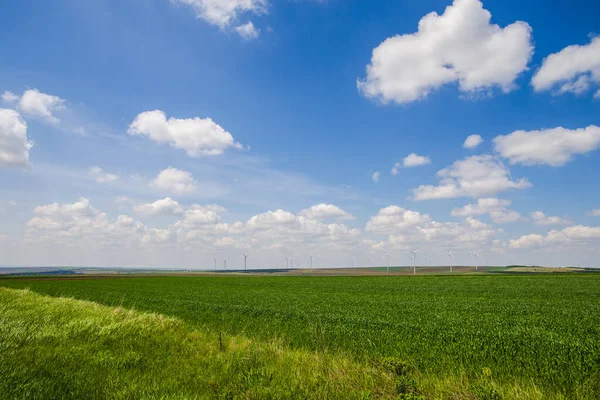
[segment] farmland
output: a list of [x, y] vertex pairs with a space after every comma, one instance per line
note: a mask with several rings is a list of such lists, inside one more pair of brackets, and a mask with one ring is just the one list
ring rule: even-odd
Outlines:
[[[600, 275], [589, 274], [489, 275], [361, 277], [147, 277], [85, 279], [0, 279], [0, 286], [18, 289], [27, 288], [36, 293], [57, 297], [67, 297], [95, 302], [105, 306], [159, 314], [173, 318], [186, 327], [214, 338], [222, 332], [229, 337], [243, 338], [268, 346], [273, 343], [290, 352], [341, 358], [355, 366], [352, 370], [363, 377], [371, 373], [366, 366], [379, 366], [384, 359], [407, 364], [415, 391], [429, 398], [535, 398], [597, 398], [600, 391]], [[381, 398], [386, 394], [386, 378], [382, 380]]]

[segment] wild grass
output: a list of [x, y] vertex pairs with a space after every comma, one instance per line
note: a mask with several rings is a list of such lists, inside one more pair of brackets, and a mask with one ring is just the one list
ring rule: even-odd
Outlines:
[[54, 296], [71, 296], [113, 306], [120, 306], [177, 317], [201, 331], [214, 336], [220, 332], [266, 343], [278, 342], [285, 351], [304, 351], [349, 356], [360, 365], [374, 365], [388, 357], [408, 363], [412, 367], [408, 378], [394, 378], [415, 383], [410, 391], [432, 398], [454, 398], [561, 399], [600, 399], [600, 275], [533, 275], [382, 277], [170, 277], [103, 279], [71, 281], [49, 280], [0, 280], [0, 286], [27, 288]]
[[234, 336], [225, 336], [221, 342], [219, 336], [190, 328], [178, 319], [159, 315], [103, 306], [95, 303], [71, 299], [46, 297], [29, 291], [0, 288], [0, 399], [134, 399], [149, 398], [172, 399], [203, 399], [207, 398], [240, 399], [338, 399], [395, 398], [393, 376], [381, 367], [355, 362], [345, 356], [287, 349], [277, 342], [258, 342]]

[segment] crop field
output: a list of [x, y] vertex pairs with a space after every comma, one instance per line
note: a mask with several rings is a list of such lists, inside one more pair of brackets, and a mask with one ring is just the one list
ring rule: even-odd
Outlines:
[[[485, 274], [479, 275], [367, 277], [139, 277], [59, 279], [0, 279], [0, 287], [31, 290], [31, 292], [4, 290], [4, 296], [10, 296], [14, 306], [0, 305], [0, 317], [6, 323], [10, 309], [35, 309], [35, 301], [19, 306], [20, 297], [13, 293], [42, 294], [39, 298], [64, 297], [94, 302], [107, 307], [174, 318], [173, 323], [215, 343], [220, 334], [270, 349], [277, 345], [277, 353], [304, 354], [300, 358], [310, 365], [310, 356], [344, 365], [360, 388], [331, 383], [346, 394], [338, 397], [386, 398], [392, 390], [402, 398], [541, 399], [600, 399], [600, 274], [543, 274], [537, 275]], [[292, 375], [298, 380], [288, 392], [242, 391], [242, 398], [306, 398], [305, 393], [315, 393], [315, 378], [299, 372]], [[9, 370], [9, 357], [0, 355], [0, 381], [9, 374], [14, 385], [24, 378]], [[0, 328], [0, 350], [14, 345], [8, 328]], [[31, 311], [31, 322], [21, 315], [23, 326], [36, 326], [35, 312]], [[273, 380], [281, 388], [287, 378], [274, 373]], [[314, 398], [335, 398], [339, 392], [324, 392]], [[277, 372], [275, 361], [267, 367]], [[322, 362], [313, 365], [329, 370]], [[81, 306], [82, 313], [90, 307]]]

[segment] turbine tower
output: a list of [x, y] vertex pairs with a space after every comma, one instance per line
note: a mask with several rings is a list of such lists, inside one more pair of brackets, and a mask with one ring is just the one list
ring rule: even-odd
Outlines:
[[311, 256], [313, 255], [309, 256], [310, 265], [310, 269], [313, 269], [313, 256]]
[[217, 269], [217, 259], [215, 259], [217, 258], [213, 259], [214, 265], [215, 272]]
[[448, 255], [450, 258], [450, 271], [452, 274], [453, 270], [453, 254], [451, 249], [450, 248]]
[[413, 262], [413, 274], [416, 275], [416, 255], [418, 251], [419, 250], [414, 250], [409, 252], [412, 254]]
[[227, 268], [227, 261], [225, 258], [224, 263], [224, 269], [226, 272]]
[[289, 269], [289, 260], [287, 256], [285, 256], [286, 263], [285, 266], [286, 264], [286, 269]]
[[478, 270], [478, 262], [479, 254], [477, 252], [473, 251], [473, 255], [475, 260], [475, 268], [477, 272]]
[[387, 272], [389, 272], [390, 265], [389, 260], [389, 258], [390, 254], [388, 253], [384, 255], [386, 256], [385, 257], [387, 261]]
[[243, 253], [244, 259], [244, 270], [247, 270], [247, 259], [248, 255], [244, 254]]

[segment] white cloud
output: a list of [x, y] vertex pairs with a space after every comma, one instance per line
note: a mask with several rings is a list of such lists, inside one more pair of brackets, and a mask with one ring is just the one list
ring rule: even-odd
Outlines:
[[133, 205], [135, 202], [133, 200], [126, 196], [119, 196], [115, 198], [115, 203], [120, 207], [128, 206], [129, 205]]
[[23, 114], [27, 116], [36, 117], [45, 121], [51, 124], [58, 124], [60, 121], [53, 113], [58, 110], [65, 109], [65, 100], [59, 97], [42, 93], [37, 89], [31, 89], [25, 91], [21, 97], [11, 92], [5, 92], [2, 97], [4, 102], [12, 104], [16, 104], [17, 109]]
[[503, 157], [508, 159], [511, 164], [520, 163], [526, 165], [533, 165], [544, 164], [552, 166], [561, 166], [572, 160], [575, 154], [585, 154], [600, 148], [600, 127], [593, 125], [583, 128], [572, 130], [561, 127], [532, 131], [516, 131], [508, 135], [495, 137], [493, 141], [496, 150]]
[[248, 40], [256, 39], [259, 36], [260, 30], [257, 29], [252, 22], [248, 22], [248, 23], [238, 26], [234, 28], [235, 30], [243, 39]]
[[452, 215], [463, 217], [488, 214], [495, 223], [504, 223], [513, 222], [521, 219], [521, 215], [517, 212], [508, 209], [512, 201], [495, 198], [483, 198], [478, 200], [476, 204], [469, 204], [461, 208], [456, 208], [452, 210]]
[[120, 178], [118, 174], [112, 174], [104, 172], [100, 167], [96, 166], [97, 167], [91, 167], [89, 171], [90, 175], [99, 183], [108, 183], [113, 182]]
[[509, 247], [512, 249], [525, 249], [535, 247], [541, 247], [544, 243], [544, 236], [537, 234], [531, 234], [520, 237], [522, 238], [514, 240], [509, 240]]
[[472, 156], [455, 162], [449, 167], [441, 170], [436, 174], [440, 179], [440, 186], [422, 185], [413, 190], [415, 200], [424, 200], [466, 197], [475, 197], [488, 196], [513, 189], [523, 189], [531, 186], [528, 180], [524, 178], [514, 181], [510, 178], [510, 172], [502, 162], [489, 155]]
[[221, 219], [220, 214], [226, 210], [220, 206], [212, 205], [205, 206], [199, 205], [194, 205], [184, 213], [183, 220], [178, 223], [179, 226], [196, 227], [200, 226], [213, 225], [219, 223]]
[[164, 242], [169, 239], [170, 234], [163, 230], [148, 228], [141, 223], [126, 215], [120, 215], [112, 222], [106, 214], [93, 207], [88, 199], [82, 198], [73, 204], [62, 204], [54, 203], [49, 205], [39, 206], [34, 209], [35, 216], [27, 223], [27, 235], [31, 241], [44, 241], [69, 245], [74, 245], [78, 248], [83, 244], [92, 247], [108, 246], [113, 247], [136, 247], [154, 243]]
[[416, 154], [416, 153], [412, 153], [403, 159], [403, 166], [406, 168], [420, 166], [430, 164], [431, 162], [430, 158], [426, 156], [421, 156]]
[[34, 144], [27, 138], [27, 124], [16, 111], [8, 109], [0, 109], [0, 168], [5, 167], [12, 167], [23, 168], [29, 166], [29, 153]]
[[2, 96], [2, 99], [4, 103], [11, 104], [15, 104], [19, 101], [20, 97], [12, 92], [8, 91], [5, 91]]
[[600, 227], [593, 227], [578, 225], [565, 228], [559, 231], [555, 230], [550, 231], [546, 236], [535, 234], [527, 235], [515, 240], [509, 240], [509, 247], [515, 249], [526, 249], [534, 247], [551, 246], [555, 247], [560, 245], [567, 246], [580, 245], [590, 243], [600, 243]]
[[203, 119], [197, 117], [192, 119], [185, 119], [167, 118], [163, 111], [157, 110], [140, 113], [131, 124], [128, 130], [129, 135], [147, 136], [152, 140], [160, 144], [167, 143], [176, 148], [185, 150], [190, 157], [208, 156], [219, 155], [229, 148], [236, 148], [241, 149], [242, 145], [234, 141], [233, 136], [209, 118]]
[[467, 217], [463, 222], [440, 222], [432, 220], [428, 215], [413, 211], [407, 210], [398, 206], [391, 206], [381, 210], [368, 221], [366, 228], [367, 232], [378, 235], [388, 235], [388, 241], [375, 241], [367, 239], [363, 242], [375, 250], [393, 249], [409, 249], [416, 245], [428, 244], [430, 251], [433, 246], [443, 247], [449, 245], [468, 248], [474, 245], [489, 242], [495, 233], [493, 228], [472, 217]]
[[600, 209], [595, 209], [591, 211], [589, 215], [591, 216], [595, 216], [600, 217]]
[[469, 149], [473, 149], [479, 146], [483, 141], [482, 137], [479, 135], [470, 135], [465, 141], [463, 145], [463, 148]]
[[301, 211], [299, 214], [309, 219], [319, 220], [328, 219], [351, 220], [355, 219], [355, 217], [338, 207], [334, 205], [321, 203], [322, 204], [315, 205], [307, 209]]
[[4, 234], [0, 234], [0, 240], [8, 240], [9, 238], [9, 236]]
[[510, 206], [512, 202], [508, 200], [506, 200], [495, 198], [483, 198], [478, 200], [476, 204], [469, 204], [461, 208], [456, 208], [452, 210], [452, 215], [462, 217], [488, 214], [492, 212], [504, 209]]
[[174, 200], [169, 197], [163, 198], [165, 199], [158, 200], [152, 203], [142, 203], [138, 204], [133, 207], [133, 212], [139, 215], [144, 216], [176, 215], [183, 213], [183, 209], [178, 202]]
[[555, 216], [549, 216], [545, 215], [542, 211], [536, 211], [531, 213], [531, 217], [536, 225], [555, 225], [570, 224], [571, 222], [565, 219]]
[[157, 177], [151, 182], [151, 187], [181, 195], [190, 194], [197, 190], [196, 183], [191, 173], [189, 172], [170, 167], [159, 173]]
[[256, 14], [262, 14], [267, 12], [267, 0], [170, 0], [174, 3], [180, 3], [192, 7], [195, 12], [197, 17], [204, 20], [209, 23], [223, 29], [230, 27], [242, 15], [247, 13]]
[[380, 175], [380, 171], [377, 171], [373, 173], [372, 178], [373, 182], [377, 183], [379, 181]]
[[377, 215], [371, 217], [366, 226], [366, 231], [382, 234], [385, 234], [422, 224], [431, 220], [431, 219], [428, 215], [413, 211], [397, 206], [390, 206], [380, 210]]
[[391, 174], [395, 176], [399, 174], [399, 170], [401, 166], [402, 165], [398, 162], [396, 163], [395, 163], [391, 171]]
[[527, 23], [519, 21], [502, 28], [490, 23], [491, 13], [485, 9], [479, 0], [455, 0], [452, 5], [447, 7], [442, 15], [433, 12], [420, 19], [417, 33], [393, 36], [387, 39], [374, 49], [371, 62], [367, 67], [367, 77], [358, 81], [358, 88], [367, 97], [377, 99], [385, 103], [394, 102], [401, 104], [425, 98], [432, 91], [446, 84], [458, 83], [460, 91], [468, 93], [483, 91], [498, 87], [504, 92], [508, 92], [515, 87], [515, 81], [520, 74], [525, 71], [533, 53], [533, 46], [531, 42], [531, 28]]
[[502, 210], [494, 211], [490, 212], [490, 216], [493, 222], [500, 224], [513, 222], [517, 221], [521, 219], [521, 214], [513, 210], [504, 209], [506, 210]]
[[532, 79], [532, 85], [536, 91], [545, 91], [557, 88], [554, 94], [562, 94], [568, 92], [576, 94], [581, 94], [591, 89], [593, 85], [600, 85], [600, 37], [594, 37], [588, 45], [572, 45], [567, 47], [556, 53], [552, 54], [545, 58], [540, 69], [537, 72]]

